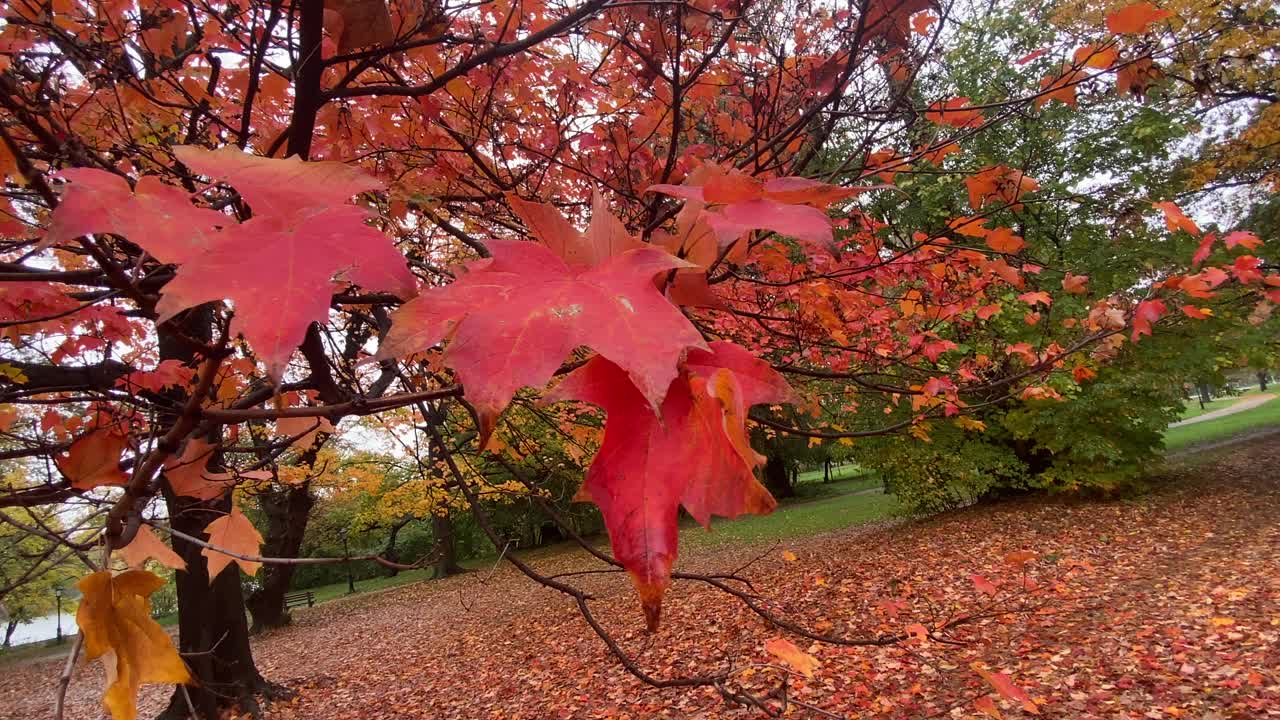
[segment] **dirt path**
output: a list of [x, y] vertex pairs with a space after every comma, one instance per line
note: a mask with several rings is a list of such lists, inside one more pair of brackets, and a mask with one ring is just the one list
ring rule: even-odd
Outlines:
[[[766, 548], [707, 551], [679, 560], [683, 570], [729, 571], [765, 553], [746, 573], [773, 610], [821, 632], [853, 637], [898, 632], [917, 622], [930, 627], [949, 615], [1014, 603], [1033, 612], [980, 619], [946, 637], [954, 642], [847, 648], [788, 636], [823, 662], [813, 679], [790, 678], [787, 695], [844, 718], [977, 718], [972, 702], [992, 690], [972, 666], [977, 662], [1004, 673], [1034, 701], [1042, 718], [1263, 720], [1280, 716], [1280, 481], [1272, 470], [1280, 464], [1280, 444], [1269, 438], [1243, 444], [1213, 466], [1180, 469], [1158, 492], [1131, 502], [1020, 501], [960, 511], [922, 521], [855, 529]], [[298, 699], [271, 707], [268, 720], [375, 720], [383, 718], [534, 719], [754, 718], [759, 712], [728, 706], [712, 688], [655, 690], [634, 679], [609, 655], [564, 596], [535, 585], [506, 568], [436, 583], [426, 583], [330, 603], [299, 614], [296, 625], [259, 639], [254, 650], [265, 676], [299, 690]], [[663, 679], [739, 668], [733, 682], [762, 694], [778, 688], [782, 676], [763, 649], [764, 641], [782, 634], [736, 601], [699, 583], [676, 582], [664, 610], [663, 629], [648, 636], [626, 581], [617, 575], [567, 576], [596, 595], [591, 609], [643, 669]], [[45, 662], [0, 672], [0, 718], [48, 717], [60, 663]], [[79, 669], [70, 693], [69, 719], [96, 718], [103, 673], [94, 667]], [[557, 574], [598, 567], [583, 557], [561, 554], [531, 560], [544, 573]], [[142, 718], [152, 715], [167, 695], [163, 688], [145, 688]], [[1023, 569], [1005, 563], [1006, 554], [1031, 549], [1038, 557]], [[1011, 701], [996, 699], [1006, 719], [1032, 717]], [[792, 705], [788, 718], [820, 717]], [[783, 549], [799, 556], [787, 563]]]
[[1252, 409], [1274, 399], [1275, 395], [1270, 393], [1264, 393], [1245, 398], [1225, 408], [1213, 411], [1185, 420], [1173, 423], [1169, 427], [1178, 427], [1216, 419]]

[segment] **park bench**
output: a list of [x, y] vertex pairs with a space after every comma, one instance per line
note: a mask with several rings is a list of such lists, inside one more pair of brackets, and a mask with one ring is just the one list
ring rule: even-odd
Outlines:
[[314, 594], [310, 591], [298, 591], [300, 592], [286, 593], [285, 598], [286, 608], [298, 607], [305, 605], [311, 608], [315, 603]]

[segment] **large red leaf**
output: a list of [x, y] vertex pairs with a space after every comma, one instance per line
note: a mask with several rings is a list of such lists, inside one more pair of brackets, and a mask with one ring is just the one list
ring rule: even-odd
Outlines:
[[414, 284], [401, 256], [382, 233], [364, 224], [365, 210], [352, 206], [337, 206], [308, 216], [291, 227], [280, 228], [271, 218], [256, 218], [227, 229], [228, 237], [216, 249], [181, 266], [174, 280], [164, 287], [157, 307], [161, 322], [185, 308], [226, 298], [235, 303], [234, 331], [243, 333], [273, 378], [279, 378], [294, 349], [302, 342], [309, 323], [326, 321], [336, 275], [371, 288], [410, 295]]
[[326, 322], [334, 280], [348, 281], [368, 289], [390, 291], [405, 297], [413, 296], [416, 283], [401, 254], [384, 234], [365, 223], [371, 214], [346, 202], [355, 194], [380, 187], [381, 183], [357, 168], [334, 162], [307, 162], [254, 157], [231, 147], [213, 151], [180, 146], [174, 153], [192, 170], [232, 184], [253, 211], [253, 219], [237, 224], [229, 216], [192, 206], [186, 194], [144, 176], [133, 193], [122, 178], [101, 171], [77, 170], [64, 173], [72, 182], [52, 218], [46, 244], [88, 233], [108, 232], [122, 235], [161, 260], [180, 265], [175, 278], [163, 287], [157, 309], [161, 323], [183, 309], [207, 302], [228, 299], [235, 304], [234, 330], [244, 334], [274, 380], [279, 380], [294, 349], [301, 343], [310, 322]]
[[677, 373], [677, 365], [686, 348], [705, 346], [699, 334], [680, 312], [656, 290], [652, 281], [656, 273], [689, 266], [684, 262], [654, 247], [626, 251], [589, 270], [575, 271], [541, 244], [513, 241], [489, 241], [492, 258], [471, 263], [468, 270], [452, 284], [425, 292], [393, 314], [393, 327], [379, 350], [382, 358], [424, 351], [452, 334], [445, 358], [466, 388], [466, 396], [480, 413], [485, 436], [519, 387], [545, 385], [571, 350], [585, 344], [623, 367], [650, 407], [658, 408]]
[[62, 192], [61, 202], [52, 217], [42, 245], [47, 246], [62, 243], [87, 234], [108, 233], [123, 236], [140, 245], [161, 261], [181, 263], [199, 255], [217, 243], [217, 226], [233, 223], [232, 219], [215, 211], [194, 206], [185, 192], [163, 183], [154, 176], [143, 176], [132, 191], [123, 177], [103, 170], [78, 168], [61, 171], [57, 176], [69, 181]]
[[617, 365], [599, 356], [569, 375], [548, 395], [548, 401], [575, 399], [600, 406], [607, 415], [604, 441], [588, 472], [582, 492], [601, 509], [609, 532], [614, 555], [630, 573], [641, 599], [650, 628], [657, 628], [662, 600], [677, 553], [677, 510], [682, 503], [696, 519], [707, 525], [712, 514], [731, 517], [745, 513], [768, 514], [777, 504], [751, 472], [759, 460], [746, 441], [745, 409], [755, 402], [779, 402], [790, 398], [790, 388], [769, 367], [732, 343], [716, 342], [707, 350], [690, 350], [686, 371], [672, 383], [657, 417], [646, 400]]
[[355, 166], [333, 161], [305, 162], [298, 158], [276, 159], [254, 156], [229, 145], [212, 151], [192, 146], [174, 147], [174, 155], [195, 172], [223, 181], [232, 186], [249, 205], [255, 215], [275, 219], [284, 219], [307, 215], [312, 211], [344, 204], [359, 193], [382, 188], [382, 183]]
[[644, 247], [643, 243], [631, 236], [623, 225], [610, 211], [602, 195], [596, 191], [593, 195], [591, 223], [585, 233], [574, 228], [555, 206], [547, 203], [537, 203], [524, 200], [513, 194], [507, 194], [508, 202], [536, 239], [572, 268], [579, 269], [595, 267], [609, 258], [630, 250]]

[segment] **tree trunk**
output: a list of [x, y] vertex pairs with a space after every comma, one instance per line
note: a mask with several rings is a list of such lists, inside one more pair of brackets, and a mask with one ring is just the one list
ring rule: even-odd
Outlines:
[[465, 570], [457, 563], [457, 551], [452, 519], [449, 514], [433, 514], [433, 531], [435, 543], [435, 578], [441, 578], [460, 573]]
[[[262, 713], [256, 695], [270, 696], [276, 688], [268, 684], [258, 672], [252, 655], [238, 566], [232, 564], [210, 582], [207, 563], [200, 546], [175, 536], [171, 537], [172, 548], [186, 563], [186, 570], [174, 573], [178, 604], [179, 626], [178, 648], [187, 663], [193, 678], [192, 685], [176, 687], [169, 704], [159, 717], [164, 720], [175, 720], [195, 716], [201, 720], [216, 720], [228, 706], [257, 717]], [[166, 479], [161, 485], [172, 529], [203, 539], [207, 524], [231, 511], [232, 503], [230, 492], [215, 500], [201, 501], [175, 495]], [[210, 309], [205, 307], [184, 312], [177, 330], [162, 325], [158, 337], [161, 360], [176, 359], [189, 363], [195, 358], [190, 343], [179, 337], [180, 333], [208, 343], [212, 338], [213, 317]], [[186, 392], [174, 389], [171, 396], [177, 408], [186, 402]]]
[[832, 461], [829, 457], [824, 460], [824, 483], [830, 483], [832, 480]]
[[[390, 531], [387, 542], [382, 553], [382, 557], [392, 562], [399, 562], [397, 554], [397, 548], [396, 546], [398, 534], [402, 529], [415, 519], [413, 515], [407, 515], [390, 526]], [[388, 577], [395, 577], [400, 572], [396, 567], [387, 567]]]
[[7, 622], [5, 635], [3, 643], [3, 647], [7, 648], [11, 647], [11, 639], [19, 623], [17, 620], [10, 620]]
[[1269, 372], [1265, 370], [1257, 373], [1257, 377], [1259, 384], [1260, 392], [1265, 392], [1267, 388], [1267, 384], [1269, 377]]
[[776, 499], [793, 497], [795, 493], [790, 472], [785, 459], [779, 456], [768, 456], [763, 472], [765, 486]]
[[[267, 518], [268, 526], [261, 553], [269, 557], [298, 557], [311, 511], [315, 501], [309, 492], [309, 481], [288, 488], [263, 493], [258, 496], [260, 506]], [[258, 574], [262, 584], [247, 597], [247, 605], [253, 619], [251, 633], [287, 625], [291, 620], [285, 601], [296, 566], [286, 565], [264, 565]]]
[[1211, 390], [1208, 384], [1204, 383], [1200, 383], [1197, 385], [1197, 389], [1199, 396], [1200, 409], [1204, 409], [1205, 405], [1211, 402], [1212, 398]]
[[[179, 616], [179, 651], [186, 661], [196, 682], [184, 688], [177, 688], [160, 719], [189, 718], [188, 699], [200, 720], [215, 720], [228, 705], [256, 716], [261, 713], [256, 696], [272, 689], [257, 671], [251, 651], [238, 565], [230, 564], [210, 583], [202, 547], [173, 536], [173, 550], [186, 561], [187, 570], [175, 573]], [[205, 526], [231, 510], [230, 495], [205, 503], [174, 495], [166, 482], [163, 488], [173, 529], [197, 537], [204, 537]]]

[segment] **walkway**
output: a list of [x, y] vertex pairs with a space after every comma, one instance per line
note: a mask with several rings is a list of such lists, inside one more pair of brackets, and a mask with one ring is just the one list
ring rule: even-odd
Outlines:
[[1265, 393], [1252, 396], [1242, 400], [1228, 407], [1213, 411], [1185, 420], [1173, 423], [1169, 427], [1178, 427], [1216, 419], [1255, 408], [1273, 399], [1276, 395], [1269, 393]]

